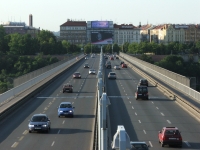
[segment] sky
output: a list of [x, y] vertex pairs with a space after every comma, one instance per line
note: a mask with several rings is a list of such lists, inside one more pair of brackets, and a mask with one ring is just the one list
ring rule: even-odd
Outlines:
[[117, 24], [133, 24], [134, 26], [138, 26], [140, 21], [142, 25], [149, 23], [150, 24], [157, 25], [166, 23], [179, 24], [200, 24], [200, 0], [55, 0], [1, 0], [0, 7], [0, 24], [5, 23], [9, 21], [16, 22], [24, 22], [29, 26], [29, 15], [32, 14], [33, 18], [33, 26], [44, 30], [55, 31], [59, 31], [61, 25], [67, 21], [67, 19], [78, 21], [112, 21]]

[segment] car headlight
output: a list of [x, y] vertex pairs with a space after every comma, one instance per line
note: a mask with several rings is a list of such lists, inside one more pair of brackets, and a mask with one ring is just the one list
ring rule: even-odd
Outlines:
[[72, 112], [72, 110], [68, 111], [71, 112]]
[[30, 125], [29, 123], [29, 127], [34, 127], [34, 125]]
[[64, 111], [60, 111], [58, 112], [62, 112]]
[[47, 127], [47, 125], [42, 125], [42, 127]]

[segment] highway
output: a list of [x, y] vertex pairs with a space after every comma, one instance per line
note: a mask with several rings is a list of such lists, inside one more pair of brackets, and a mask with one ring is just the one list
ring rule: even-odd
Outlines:
[[[90, 58], [87, 60], [82, 60], [75, 65], [74, 67], [67, 71], [56, 80], [17, 110], [11, 114], [4, 120], [0, 122], [0, 149], [5, 150], [31, 150], [33, 149], [42, 150], [46, 149], [51, 150], [60, 150], [64, 149], [75, 150], [87, 150], [92, 149], [96, 103], [96, 92], [97, 80], [96, 75], [88, 75], [89, 69], [84, 69], [83, 67], [84, 63], [89, 63], [90, 66], [98, 71], [99, 61], [99, 55], [94, 58]], [[174, 150], [180, 149], [189, 150], [200, 150], [200, 123], [193, 118], [174, 101], [168, 98], [154, 86], [150, 84], [149, 88], [149, 100], [135, 100], [134, 95], [138, 82], [141, 77], [128, 67], [120, 70], [109, 69], [105, 69], [106, 76], [111, 71], [117, 72], [117, 80], [108, 80], [106, 77], [106, 86], [107, 94], [110, 99], [111, 105], [108, 106], [109, 111], [112, 139], [115, 132], [116, 134], [117, 125], [124, 125], [125, 129], [129, 136], [131, 141], [144, 141], [150, 145], [150, 149], [155, 150], [167, 149]], [[158, 131], [162, 129], [165, 126], [177, 126], [181, 132], [184, 142], [182, 148], [176, 147], [171, 147], [165, 146], [163, 149], [158, 142]], [[28, 133], [28, 120], [30, 120], [33, 114], [37, 114], [38, 113], [44, 113], [48, 115], [52, 124], [50, 133]], [[58, 118], [57, 113], [57, 108], [62, 101], [68, 101], [72, 102], [75, 109], [75, 113], [74, 118]], [[74, 93], [62, 93], [62, 85], [69, 82], [74, 86]], [[72, 74], [77, 71], [81, 72], [82, 78], [80, 79], [72, 79]], [[116, 64], [120, 64], [120, 60], [112, 60], [112, 68]]]
[[[94, 126], [96, 106], [96, 90], [97, 80], [96, 75], [89, 75], [88, 73], [89, 69], [83, 68], [84, 63], [89, 63], [90, 66], [98, 71], [99, 61], [99, 56], [96, 58], [90, 58], [87, 60], [82, 60], [75, 65], [75, 66], [68, 70], [52, 83], [47, 87], [41, 91], [26, 103], [17, 110], [11, 114], [4, 120], [0, 122], [0, 149], [5, 150], [15, 149], [16, 150], [42, 150], [46, 149], [51, 150], [61, 150], [65, 149], [72, 150], [81, 150], [79, 149], [87, 150], [92, 149], [94, 130]], [[28, 124], [33, 114], [43, 113], [47, 114], [51, 121], [51, 129], [49, 133], [43, 133], [39, 132], [31, 133], [28, 132]], [[73, 103], [75, 110], [74, 118], [66, 117], [58, 118], [57, 113], [57, 109], [59, 104], [64, 101], [68, 101]], [[62, 87], [64, 83], [72, 83], [74, 92], [72, 93], [62, 93]], [[73, 79], [72, 74], [77, 71], [81, 72], [82, 79]]]
[[[111, 131], [112, 139], [117, 130], [117, 125], [124, 125], [125, 129], [129, 136], [131, 141], [145, 141], [149, 146], [150, 144], [150, 149], [155, 150], [167, 149], [174, 150], [180, 149], [193, 150], [200, 150], [200, 123], [197, 121], [177, 104], [174, 100], [169, 99], [154, 86], [150, 84], [148, 88], [149, 92], [149, 100], [135, 100], [134, 95], [135, 90], [140, 78], [143, 78], [137, 74], [130, 68], [122, 68], [121, 70], [105, 69], [105, 76], [111, 71], [116, 72], [117, 76], [117, 80], [110, 80], [106, 79], [106, 89], [111, 103], [108, 107], [109, 111]], [[163, 149], [158, 141], [158, 132], [165, 126], [174, 126], [178, 127], [181, 132], [183, 140], [183, 148], [175, 147], [170, 147], [166, 145]], [[120, 64], [120, 59], [112, 61], [112, 67]]]

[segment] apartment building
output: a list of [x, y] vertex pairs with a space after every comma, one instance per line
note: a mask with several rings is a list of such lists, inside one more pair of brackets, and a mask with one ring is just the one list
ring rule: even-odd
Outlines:
[[86, 29], [87, 25], [86, 21], [73, 21], [69, 19], [68, 18], [67, 22], [66, 22], [61, 25], [60, 26], [60, 38], [58, 39], [62, 40], [66, 40], [71, 43], [74, 44], [86, 44], [86, 31], [87, 31]]
[[150, 32], [151, 30], [154, 26], [151, 24], [145, 24], [147, 25], [143, 25], [141, 26], [140, 24], [139, 28], [140, 26], [140, 30], [141, 42], [150, 42]]
[[136, 42], [134, 43], [139, 43], [141, 42], [140, 31], [141, 29], [140, 28], [135, 26], [131, 24], [122, 24], [120, 25], [114, 24], [114, 43], [119, 44], [117, 45], [122, 45], [126, 42], [131, 43]]
[[198, 24], [196, 25], [192, 24], [187, 26], [189, 27], [186, 29], [185, 30], [185, 42], [195, 42], [200, 40], [200, 25]]

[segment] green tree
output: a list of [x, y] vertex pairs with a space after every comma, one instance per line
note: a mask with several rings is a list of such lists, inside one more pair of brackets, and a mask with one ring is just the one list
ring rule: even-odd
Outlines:
[[6, 33], [4, 28], [1, 24], [0, 26], [0, 54], [6, 54], [7, 49], [6, 46], [7, 44], [5, 39]]

